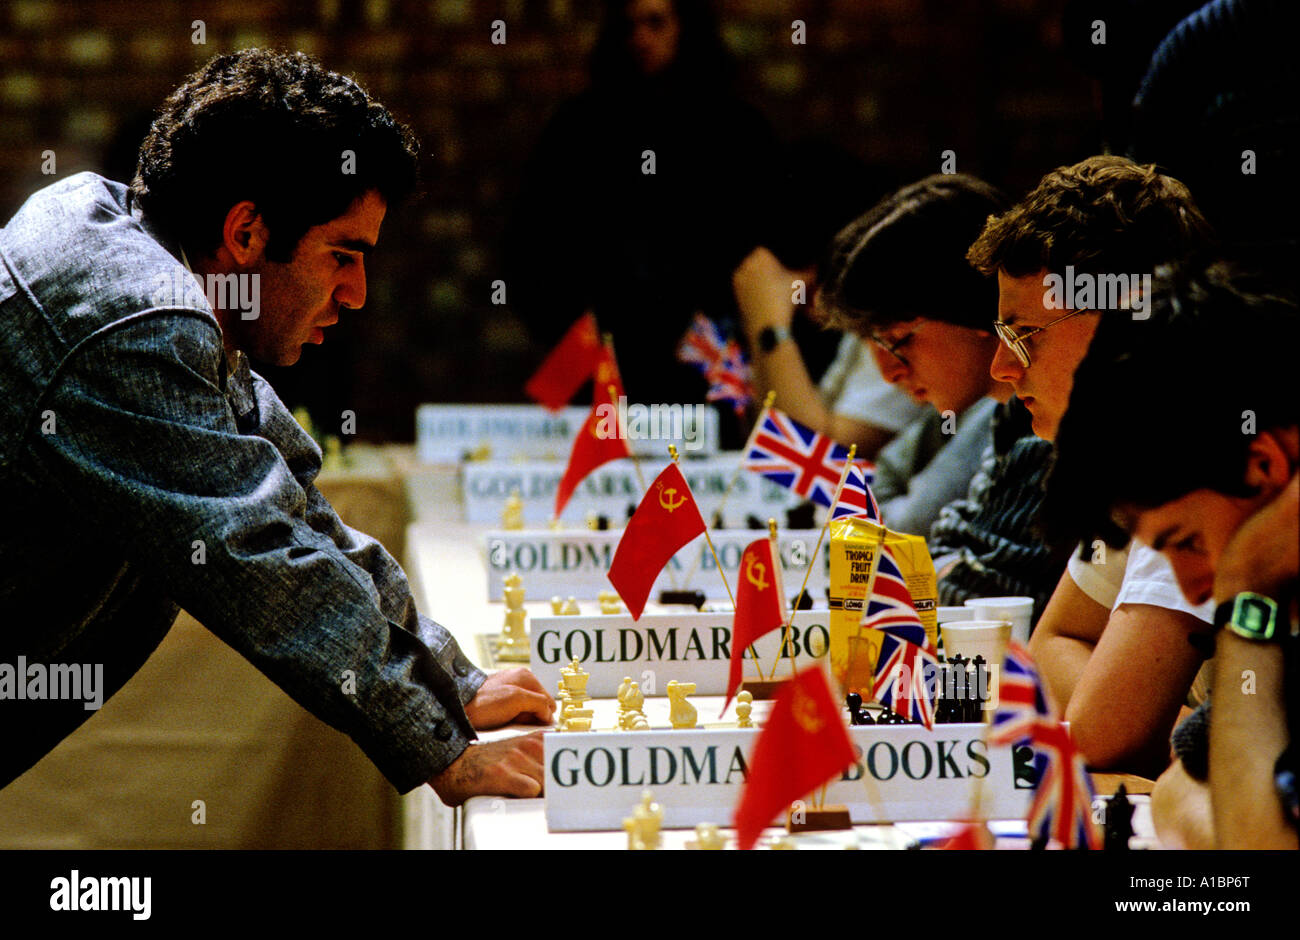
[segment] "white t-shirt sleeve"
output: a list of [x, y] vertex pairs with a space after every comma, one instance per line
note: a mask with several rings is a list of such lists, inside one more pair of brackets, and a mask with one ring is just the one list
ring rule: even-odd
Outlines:
[[833, 413], [897, 432], [924, 414], [927, 406], [914, 401], [902, 391], [886, 382], [862, 341], [852, 333], [844, 333], [835, 359], [824, 375], [819, 386], [828, 407]]
[[1077, 587], [1092, 600], [1107, 609], [1113, 609], [1116, 604], [1124, 578], [1129, 553], [1128, 549], [1112, 549], [1106, 546], [1101, 557], [1094, 551], [1093, 561], [1083, 561], [1078, 550], [1072, 553], [1067, 564], [1068, 573]]
[[1187, 613], [1207, 623], [1212, 623], [1215, 606], [1212, 600], [1200, 605], [1194, 605], [1188, 602], [1181, 592], [1171, 566], [1164, 556], [1145, 545], [1135, 541], [1131, 544], [1124, 579], [1114, 606], [1125, 603], [1146, 604]]

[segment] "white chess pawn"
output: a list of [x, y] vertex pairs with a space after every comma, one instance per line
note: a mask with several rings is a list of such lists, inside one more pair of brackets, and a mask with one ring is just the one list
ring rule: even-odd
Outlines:
[[738, 718], [738, 728], [750, 728], [755, 727], [750, 717], [752, 710], [752, 693], [746, 690], [739, 693], [737, 697], [736, 714]]

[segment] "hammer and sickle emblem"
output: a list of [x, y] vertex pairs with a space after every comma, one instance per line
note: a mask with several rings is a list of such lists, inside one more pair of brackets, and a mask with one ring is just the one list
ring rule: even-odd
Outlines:
[[[747, 558], [745, 574], [747, 581], [756, 587], [760, 591], [766, 590], [770, 585], [764, 579], [766, 568], [765, 564], [751, 556]], [[755, 576], [755, 568], [758, 572]]]
[[678, 491], [674, 488], [666, 488], [660, 487], [659, 502], [660, 506], [670, 513], [674, 512], [688, 501], [689, 497], [685, 495], [675, 501], [674, 496]]
[[810, 734], [816, 733], [824, 725], [824, 720], [818, 715], [816, 705], [811, 698], [801, 692], [797, 691], [792, 706], [792, 711], [797, 724], [806, 732]]

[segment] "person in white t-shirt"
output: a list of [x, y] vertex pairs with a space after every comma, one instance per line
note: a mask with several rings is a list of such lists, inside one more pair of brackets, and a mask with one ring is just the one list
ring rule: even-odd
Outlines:
[[870, 460], [905, 427], [924, 415], [927, 408], [887, 382], [860, 338], [850, 333], [843, 334], [836, 356], [818, 384], [811, 377], [791, 331], [800, 283], [810, 300], [814, 286], [815, 271], [788, 269], [768, 247], [757, 247], [733, 273], [733, 285], [742, 323], [753, 359], [753, 377], [759, 398], [770, 390], [777, 391], [776, 406], [801, 423], [845, 445], [857, 444], [859, 457]]
[[[1194, 702], [1204, 697], [1203, 687], [1192, 688], [1205, 657], [1189, 638], [1204, 633], [1213, 616], [1213, 604], [1192, 605], [1183, 597], [1168, 561], [1147, 546], [1134, 544], [1124, 551], [1097, 546], [1090, 562], [1077, 553], [1071, 559], [1031, 639], [1029, 647], [1050, 694], [1061, 709], [1089, 766], [1099, 770], [1119, 770], [1155, 777], [1167, 767], [1171, 759], [1169, 737], [1192, 693]], [[1133, 668], [1138, 661], [1156, 668]]]

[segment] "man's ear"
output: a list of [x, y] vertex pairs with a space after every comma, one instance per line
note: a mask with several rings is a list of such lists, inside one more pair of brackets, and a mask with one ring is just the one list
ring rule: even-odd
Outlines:
[[234, 205], [228, 212], [223, 225], [223, 245], [237, 265], [244, 266], [263, 259], [270, 232], [253, 202], [245, 200]]
[[1260, 495], [1270, 498], [1289, 482], [1293, 471], [1285, 449], [1276, 434], [1270, 430], [1263, 430], [1253, 437], [1249, 446], [1245, 482], [1249, 486], [1258, 491]]

